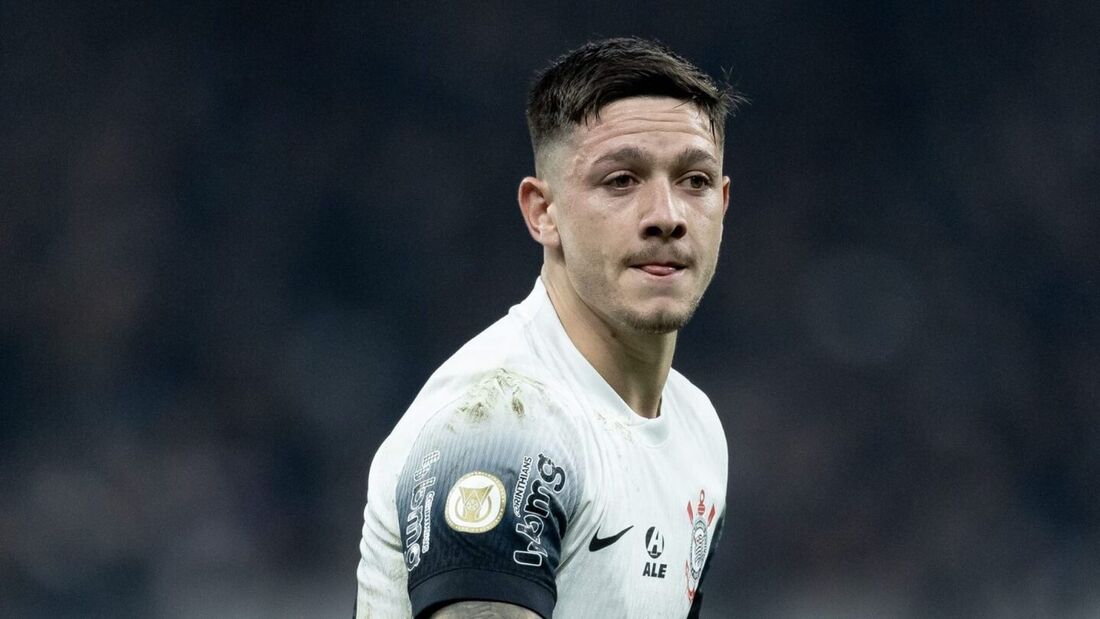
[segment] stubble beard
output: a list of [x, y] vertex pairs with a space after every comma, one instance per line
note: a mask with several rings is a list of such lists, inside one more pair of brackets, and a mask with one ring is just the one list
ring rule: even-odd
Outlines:
[[645, 314], [626, 308], [620, 311], [619, 321], [635, 332], [644, 334], [657, 335], [662, 335], [678, 331], [689, 323], [697, 308], [702, 297], [700, 295], [693, 299], [687, 308], [681, 311], [662, 311], [652, 314]]
[[700, 289], [682, 310], [662, 310], [648, 314], [640, 312], [629, 306], [622, 307], [616, 312], [618, 321], [637, 333], [656, 335], [662, 335], [678, 331], [687, 325], [694, 315], [713, 277], [715, 269], [711, 268], [708, 272], [703, 275], [704, 280]]

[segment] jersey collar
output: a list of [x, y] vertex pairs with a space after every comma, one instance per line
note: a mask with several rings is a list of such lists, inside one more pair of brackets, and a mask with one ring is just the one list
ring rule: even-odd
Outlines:
[[669, 417], [674, 414], [668, 380], [663, 388], [661, 413], [656, 419], [647, 419], [635, 413], [578, 350], [564, 329], [540, 277], [536, 280], [533, 290], [523, 302], [512, 308], [524, 321], [528, 328], [546, 349], [540, 350], [538, 346], [535, 351], [545, 362], [568, 378], [568, 383], [577, 386], [582, 393], [576, 393], [577, 397], [592, 407], [594, 412], [610, 423], [627, 427], [638, 439], [649, 445], [658, 446], [664, 442], [669, 433]]

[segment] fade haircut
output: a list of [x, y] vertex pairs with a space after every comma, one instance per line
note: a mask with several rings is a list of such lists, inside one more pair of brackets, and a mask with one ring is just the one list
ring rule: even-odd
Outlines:
[[659, 42], [633, 37], [594, 41], [566, 53], [537, 75], [529, 93], [526, 115], [536, 163], [547, 146], [567, 136], [577, 125], [599, 117], [600, 109], [615, 101], [636, 96], [665, 96], [693, 103], [708, 118], [712, 134], [720, 148], [724, 141], [726, 116], [747, 101], [726, 83], [718, 85], [703, 71]]

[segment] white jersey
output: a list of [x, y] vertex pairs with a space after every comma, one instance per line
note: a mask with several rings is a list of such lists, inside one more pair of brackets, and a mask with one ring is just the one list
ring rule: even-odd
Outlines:
[[540, 279], [528, 298], [450, 357], [432, 376], [376, 454], [370, 470], [358, 575], [357, 618], [421, 617], [442, 605], [461, 600], [496, 600], [525, 606], [545, 617], [687, 617], [701, 597], [697, 591], [724, 518], [728, 452], [721, 424], [708, 397], [673, 369], [662, 392], [661, 413], [655, 420], [637, 416], [576, 349], [561, 324]]

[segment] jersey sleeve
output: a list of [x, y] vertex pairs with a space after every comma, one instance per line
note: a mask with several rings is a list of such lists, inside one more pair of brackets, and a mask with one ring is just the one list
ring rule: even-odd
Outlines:
[[562, 542], [578, 501], [580, 480], [566, 421], [542, 385], [501, 370], [473, 387], [464, 397], [436, 413], [418, 435], [400, 474], [396, 490], [396, 503], [410, 599], [414, 617], [425, 616], [442, 605], [463, 600], [501, 601], [523, 606], [549, 618], [556, 602], [555, 572], [561, 560]]

